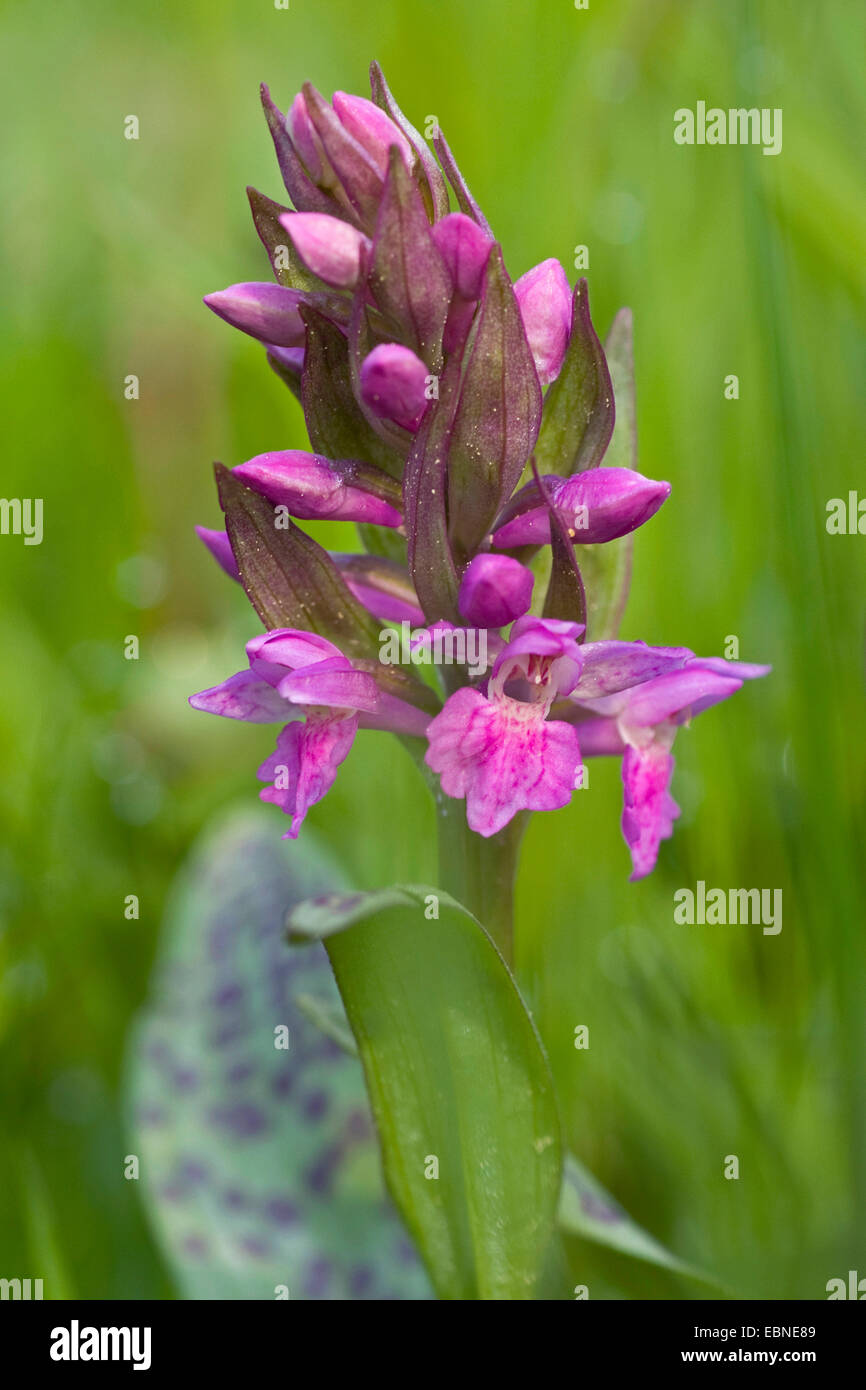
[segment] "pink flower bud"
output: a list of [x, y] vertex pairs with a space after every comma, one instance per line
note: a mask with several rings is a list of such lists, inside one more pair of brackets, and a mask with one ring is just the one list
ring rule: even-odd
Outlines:
[[564, 270], [557, 260], [551, 258], [539, 264], [515, 282], [514, 289], [521, 312], [525, 329], [541, 385], [545, 386], [555, 379], [561, 368], [572, 327], [572, 296]]
[[305, 300], [300, 292], [268, 282], [245, 282], [233, 285], [222, 291], [205, 296], [203, 303], [232, 326], [263, 342], [284, 347], [302, 347], [305, 340], [305, 327], [297, 306]]
[[298, 92], [285, 118], [287, 128], [296, 152], [311, 177], [316, 181], [322, 180], [323, 167], [313, 128], [303, 94]]
[[384, 180], [388, 171], [388, 153], [391, 146], [396, 145], [400, 150], [407, 167], [411, 170], [415, 155], [407, 138], [389, 116], [374, 103], [366, 98], [338, 91], [333, 96], [332, 105], [343, 127], [364, 148], [375, 164]]
[[365, 404], [376, 416], [392, 419], [409, 430], [416, 430], [426, 405], [425, 388], [428, 372], [426, 366], [412, 350], [397, 343], [383, 343], [372, 350], [362, 363], [360, 375], [362, 396]]
[[370, 249], [371, 242], [364, 234], [345, 221], [322, 213], [308, 212], [293, 212], [280, 215], [280, 223], [289, 234], [300, 256], [311, 272], [326, 283], [338, 288], [354, 288], [358, 282], [362, 267], [362, 259]]
[[445, 216], [432, 227], [433, 239], [448, 270], [456, 293], [467, 299], [476, 300], [480, 293], [485, 268], [492, 243], [491, 237], [470, 218], [459, 211]]
[[500, 628], [527, 612], [531, 602], [534, 576], [526, 566], [509, 556], [485, 553], [476, 556], [466, 568], [461, 584], [458, 603], [460, 612], [469, 623], [479, 627]]

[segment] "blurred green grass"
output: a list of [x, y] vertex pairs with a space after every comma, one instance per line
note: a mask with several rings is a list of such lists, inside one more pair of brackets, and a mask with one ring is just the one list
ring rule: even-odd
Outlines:
[[[118, 1085], [125, 1032], [145, 989], [167, 887], [193, 836], [216, 808], [256, 789], [254, 772], [271, 734], [193, 715], [184, 696], [227, 675], [256, 620], [196, 543], [191, 525], [218, 523], [209, 463], [306, 443], [300, 411], [253, 345], [206, 314], [201, 294], [267, 272], [243, 196], [248, 182], [279, 198], [280, 184], [256, 92], [263, 78], [283, 106], [303, 80], [364, 92], [368, 60], [376, 56], [413, 121], [436, 115], [503, 244], [513, 276], [550, 254], [571, 270], [575, 245], [587, 243], [593, 316], [602, 331], [622, 303], [634, 309], [642, 470], [673, 482], [673, 498], [640, 537], [623, 635], [719, 653], [734, 634], [744, 660], [772, 660], [775, 673], [680, 735], [676, 788], [684, 814], [650, 881], [628, 884], [616, 767], [598, 764], [570, 809], [532, 824], [519, 883], [519, 966], [558, 1076], [565, 1125], [574, 1149], [652, 1233], [747, 1296], [821, 1298], [828, 1279], [863, 1264], [866, 1202], [863, 643], [865, 538], [826, 535], [825, 502], [862, 484], [866, 201], [862, 169], [864, 12], [844, 1], [795, 9], [779, 0], [719, 4], [637, 0], [577, 11], [565, 0], [411, 3], [292, 0], [289, 11], [218, 0], [119, 8], [97, 0], [46, 13], [29, 3], [4, 6], [2, 199], [4, 495], [45, 497], [43, 546], [0, 537], [4, 682], [0, 727], [4, 755], [0, 1020], [2, 1275], [53, 1271], [51, 1288], [87, 1297], [172, 1296], [123, 1168]], [[434, 875], [433, 818], [408, 760], [394, 742], [368, 734], [312, 816], [364, 886]], [[783, 108], [784, 152], [676, 147], [672, 111], [697, 102]], [[672, 892], [703, 877], [709, 885], [782, 888], [783, 931], [674, 925]], [[593, 1296], [677, 1298], [695, 1291], [665, 1274], [584, 1245], [573, 1253]], [[723, 1180], [724, 1155], [740, 1156], [740, 1181]], [[123, 661], [123, 638], [140, 636], [141, 660]], [[140, 401], [122, 398], [127, 373], [141, 377]], [[576, 1024], [590, 1025], [590, 1050], [572, 1048]], [[140, 117], [140, 141], [123, 139], [125, 115]], [[123, 899], [139, 894], [141, 919], [124, 920]], [[740, 400], [723, 399], [727, 374], [740, 376]], [[387, 834], [371, 833], [378, 809], [388, 808]]]

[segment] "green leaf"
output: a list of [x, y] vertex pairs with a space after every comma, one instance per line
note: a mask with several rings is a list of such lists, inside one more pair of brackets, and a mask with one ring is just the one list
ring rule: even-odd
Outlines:
[[[246, 808], [227, 815], [199, 841], [172, 891], [148, 1000], [131, 1037], [126, 1069], [130, 1153], [139, 1156], [141, 1198], [182, 1297], [193, 1299], [273, 1299], [286, 1287], [291, 1300], [430, 1299], [430, 1283], [386, 1194], [361, 1067], [313, 1024], [295, 1002], [299, 994], [316, 999], [321, 1014], [337, 1019], [342, 1006], [323, 947], [296, 953], [286, 948], [283, 926], [286, 907], [303, 895], [346, 885], [339, 864], [309, 832], [302, 845], [279, 840], [266, 813]], [[275, 1046], [275, 1028], [287, 1028], [288, 1048]]]
[[566, 1233], [586, 1239], [669, 1270], [674, 1273], [710, 1284], [717, 1284], [714, 1279], [678, 1258], [634, 1222], [610, 1194], [573, 1154], [566, 1153], [563, 1167], [563, 1181], [558, 1214], [559, 1227]]
[[552, 1078], [537, 1034], [507, 967], [486, 932], [465, 909], [446, 894], [427, 887], [402, 886], [373, 893], [323, 897], [295, 908], [287, 921], [292, 941], [324, 939], [361, 1057], [380, 1138], [388, 1187], [426, 1262], [440, 1299], [531, 1300], [552, 1234], [560, 1181], [560, 1138]]
[[295, 998], [295, 1003], [303, 1015], [308, 1019], [327, 1037], [333, 1040], [346, 1054], [357, 1058], [358, 1054], [357, 1045], [347, 1023], [344, 1010], [341, 1005], [314, 995], [299, 993]]
[[[586, 588], [588, 609], [587, 636], [592, 641], [614, 638], [618, 631], [626, 603], [630, 581], [634, 535], [629, 535], [602, 545], [576, 546], [575, 550]], [[605, 349], [616, 405], [616, 419], [612, 437], [604, 458], [605, 466], [637, 469], [637, 448], [634, 371], [631, 309], [624, 308], [616, 315], [605, 342]]]
[[575, 286], [573, 298], [573, 328], [560, 373], [548, 390], [544, 400], [541, 426], [535, 450], [535, 458], [539, 473], [569, 475], [600, 464], [610, 441], [614, 423], [614, 397], [607, 361], [590, 316], [587, 281], [581, 278]]

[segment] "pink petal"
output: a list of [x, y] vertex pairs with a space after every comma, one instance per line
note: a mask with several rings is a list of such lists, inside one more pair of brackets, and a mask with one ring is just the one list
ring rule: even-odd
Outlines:
[[442, 791], [451, 796], [466, 799], [468, 825], [486, 838], [503, 828], [520, 810], [552, 810], [569, 803], [581, 758], [577, 735], [573, 727], [558, 721], [545, 722], [541, 707], [507, 699], [489, 700], [475, 690], [465, 687], [454, 693], [428, 728], [429, 749], [424, 761], [441, 776]]
[[296, 838], [309, 807], [322, 799], [333, 784], [338, 768], [350, 751], [357, 728], [357, 716], [321, 717], [310, 715], [304, 724], [296, 723], [287, 725], [279, 734], [275, 751], [259, 768], [258, 775], [261, 780], [272, 780], [276, 783], [260, 792], [261, 799], [277, 805], [292, 818], [290, 828], [282, 838]]
[[648, 875], [655, 865], [661, 840], [671, 837], [674, 820], [680, 813], [668, 790], [674, 766], [674, 758], [663, 743], [654, 742], [640, 750], [628, 747], [623, 757], [622, 774], [624, 789], [624, 806], [622, 820], [622, 832], [631, 852], [633, 871], [629, 878], [634, 881]]
[[231, 577], [236, 580], [240, 578], [238, 568], [227, 532], [196, 525], [195, 530], [199, 538], [208, 549], [222, 569]]
[[626, 689], [647, 681], [665, 672], [683, 667], [694, 654], [687, 648], [652, 647], [643, 642], [630, 642], [610, 640], [584, 644], [581, 649], [582, 665], [580, 679], [570, 694], [570, 698], [577, 701], [597, 699]]
[[286, 702], [266, 680], [252, 670], [244, 670], [232, 676], [220, 684], [189, 697], [189, 703], [193, 708], [230, 718], [258, 723], [282, 722], [293, 715]]

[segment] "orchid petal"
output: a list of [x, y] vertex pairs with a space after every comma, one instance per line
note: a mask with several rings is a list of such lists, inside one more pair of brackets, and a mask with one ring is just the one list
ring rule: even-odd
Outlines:
[[197, 535], [213, 556], [222, 569], [232, 578], [239, 581], [240, 575], [228, 535], [226, 531], [196, 525], [195, 530]]
[[501, 829], [521, 810], [552, 810], [569, 803], [581, 758], [577, 734], [571, 725], [557, 721], [545, 721], [540, 707], [504, 700], [488, 700], [476, 690], [464, 687], [453, 694], [428, 728], [429, 749], [424, 761], [440, 775], [443, 792], [450, 796], [466, 799], [468, 825], [477, 833], [487, 838]]
[[357, 716], [327, 717], [310, 715], [304, 723], [290, 723], [279, 734], [275, 751], [259, 768], [258, 775], [262, 781], [274, 780], [274, 784], [259, 792], [261, 799], [276, 805], [292, 818], [290, 828], [282, 838], [296, 838], [309, 807], [322, 799], [333, 784], [338, 768], [350, 751], [358, 725]]
[[189, 703], [193, 708], [225, 717], [255, 723], [267, 723], [282, 722], [292, 716], [285, 700], [281, 698], [269, 683], [251, 670], [245, 670], [237, 673], [218, 685], [193, 695], [189, 699]]
[[655, 865], [661, 840], [671, 837], [674, 821], [681, 811], [668, 792], [674, 766], [674, 758], [664, 744], [654, 742], [645, 749], [628, 748], [623, 756], [622, 773], [624, 789], [624, 806], [622, 820], [622, 832], [631, 852], [633, 869], [630, 879], [636, 881], [650, 873]]

